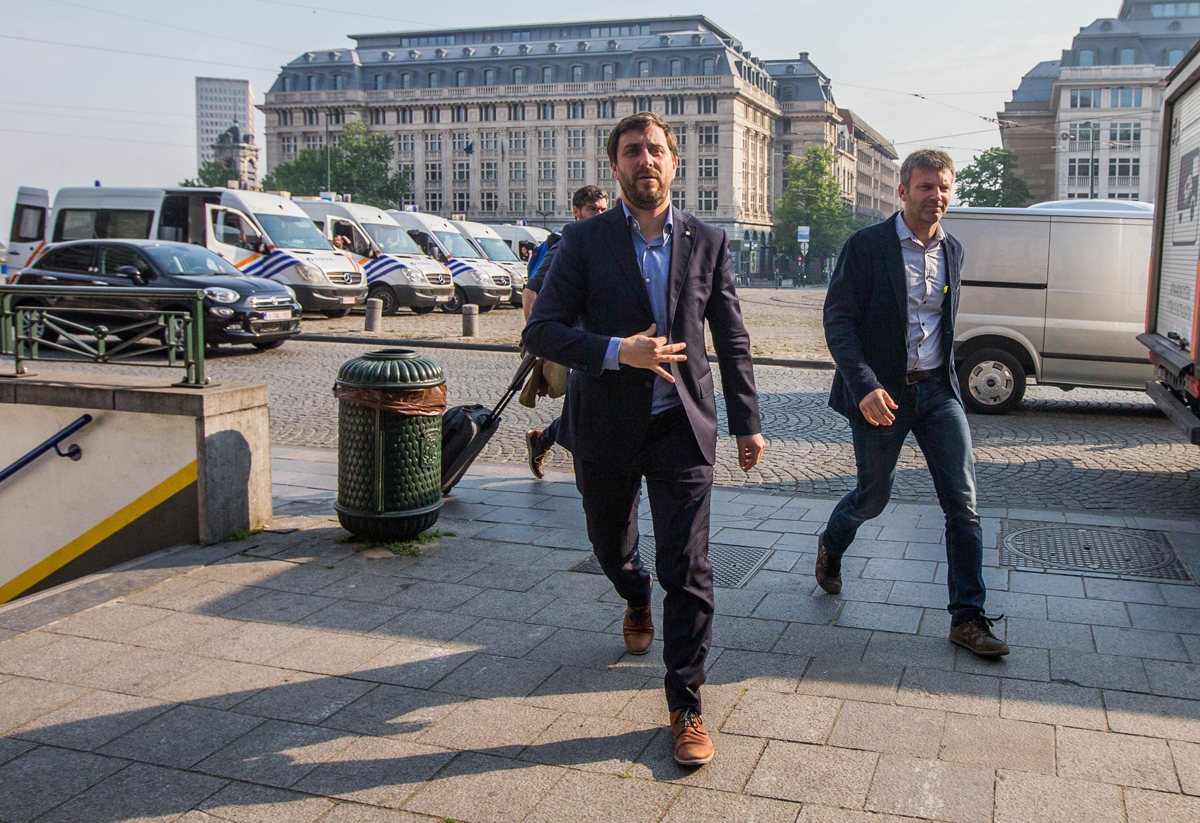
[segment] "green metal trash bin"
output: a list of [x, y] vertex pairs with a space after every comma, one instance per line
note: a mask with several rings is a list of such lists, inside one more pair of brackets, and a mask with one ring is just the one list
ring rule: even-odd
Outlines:
[[410, 349], [386, 349], [367, 353], [342, 365], [333, 391], [338, 400], [338, 495], [335, 507], [342, 527], [359, 537], [382, 542], [404, 541], [435, 525], [443, 502], [441, 491], [441, 445], [442, 415], [446, 406], [445, 378], [438, 363]]

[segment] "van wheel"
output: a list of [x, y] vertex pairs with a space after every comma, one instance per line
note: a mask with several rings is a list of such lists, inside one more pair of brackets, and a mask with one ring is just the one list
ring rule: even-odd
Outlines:
[[466, 293], [461, 287], [456, 286], [450, 300], [442, 305], [442, 311], [446, 313], [461, 313], [463, 305], [467, 302]]
[[330, 319], [340, 319], [349, 316], [351, 312], [351, 308], [344, 308], [346, 309], [328, 310], [322, 312], [323, 315]]
[[383, 316], [391, 316], [395, 315], [400, 306], [398, 298], [394, 290], [389, 285], [381, 284], [372, 288], [369, 293], [368, 299], [377, 299], [381, 301], [382, 305], [381, 311]]
[[410, 307], [414, 314], [419, 315], [426, 315], [431, 313], [435, 310], [436, 306], [426, 306], [422, 307]]
[[968, 413], [1002, 415], [1014, 410], [1021, 402], [1025, 393], [1027, 383], [1025, 370], [1016, 358], [1008, 352], [998, 349], [984, 349], [967, 356], [958, 371], [964, 404]]
[[283, 345], [286, 341], [282, 339], [275, 339], [277, 340], [252, 342], [253, 347], [261, 351], [273, 350]]

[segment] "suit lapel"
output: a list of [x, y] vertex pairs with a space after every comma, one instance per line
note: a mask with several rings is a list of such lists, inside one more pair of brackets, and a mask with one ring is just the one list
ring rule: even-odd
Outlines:
[[672, 230], [672, 248], [670, 258], [668, 284], [668, 329], [662, 332], [669, 335], [674, 319], [677, 302], [686, 278], [687, 270], [693, 245], [692, 229], [689, 218], [681, 212], [673, 211], [675, 219]]
[[627, 288], [639, 301], [649, 317], [653, 319], [653, 311], [637, 259], [629, 228], [625, 218], [624, 210], [618, 203], [617, 207], [610, 209], [605, 216], [610, 218], [609, 226], [610, 230], [608, 240], [612, 255], [616, 260], [619, 268], [625, 279]]
[[907, 283], [903, 255], [898, 231], [896, 227], [897, 216], [893, 216], [888, 222], [888, 228], [884, 236], [884, 244], [885, 258], [887, 262], [887, 272], [901, 312], [906, 315], [908, 310]]

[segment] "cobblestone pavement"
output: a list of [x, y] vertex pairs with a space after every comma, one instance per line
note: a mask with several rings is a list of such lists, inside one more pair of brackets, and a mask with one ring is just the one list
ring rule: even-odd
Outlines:
[[[814, 540], [832, 502], [719, 489], [714, 492], [713, 542], [769, 552], [765, 565], [742, 589], [719, 589], [702, 709], [717, 752], [712, 764], [685, 772], [671, 758], [659, 641], [643, 658], [626, 655], [620, 635], [623, 606], [604, 577], [570, 571], [585, 557], [579, 502], [567, 475], [532, 482], [513, 466], [478, 464], [443, 510], [439, 536], [404, 554], [353, 544], [327, 515], [279, 517], [268, 531], [237, 542], [158, 553], [143, 563], [0, 608], [0, 820], [43, 823], [259, 823], [651, 823], [898, 823], [936, 820], [957, 823], [1194, 823], [1200, 816], [1200, 604], [1197, 586], [1021, 571], [998, 566], [997, 535], [1006, 516], [1095, 525], [1129, 525], [1124, 517], [1003, 509], [984, 519], [988, 606], [1009, 616], [995, 628], [1014, 648], [1003, 661], [982, 661], [947, 642], [945, 561], [936, 506], [900, 503], [863, 528], [843, 563], [844, 593], [832, 598], [813, 586]], [[328, 450], [276, 447], [275, 474], [283, 512], [289, 483], [297, 495], [325, 495], [335, 468]], [[1200, 560], [1196, 522], [1137, 523], [1165, 531], [1194, 569]], [[656, 586], [652, 618], [662, 626], [662, 591]]]

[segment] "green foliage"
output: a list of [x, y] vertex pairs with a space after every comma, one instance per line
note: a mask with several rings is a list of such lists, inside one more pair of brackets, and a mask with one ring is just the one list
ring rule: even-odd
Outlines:
[[798, 226], [809, 226], [811, 239], [805, 261], [806, 271], [810, 262], [838, 254], [848, 236], [862, 224], [855, 219], [851, 207], [842, 199], [841, 188], [833, 169], [837, 157], [832, 150], [822, 145], [807, 148], [804, 158], [788, 157], [785, 170], [788, 180], [784, 195], [776, 204], [775, 219], [776, 244], [793, 256], [800, 252], [800, 246], [796, 239]]
[[421, 555], [420, 546], [430, 543], [439, 538], [456, 536], [454, 532], [433, 529], [423, 532], [408, 540], [388, 543], [372, 541], [362, 541], [357, 536], [351, 535], [338, 538], [337, 543], [361, 543], [363, 549], [383, 548], [398, 556], [417, 557]]
[[382, 208], [399, 208], [410, 189], [408, 175], [392, 170], [394, 142], [388, 135], [372, 134], [364, 123], [353, 122], [345, 126], [340, 144], [319, 149], [305, 149], [299, 152], [295, 160], [275, 167], [263, 180], [264, 190], [284, 190], [300, 196], [315, 196], [326, 190], [352, 195], [353, 201]]
[[234, 542], [246, 539], [249, 537], [262, 533], [264, 529], [261, 527], [260, 527], [249, 530], [239, 530], [229, 537], [225, 542]]
[[225, 186], [229, 180], [238, 178], [237, 174], [230, 159], [223, 161], [212, 160], [206, 162], [199, 168], [197, 178], [182, 181], [178, 184], [183, 187], [201, 187], [208, 188]]
[[1022, 207], [1032, 199], [1028, 186], [1016, 173], [1017, 154], [1007, 149], [992, 148], [977, 156], [973, 162], [958, 173], [956, 181], [956, 190], [959, 198], [965, 205], [987, 207]]

